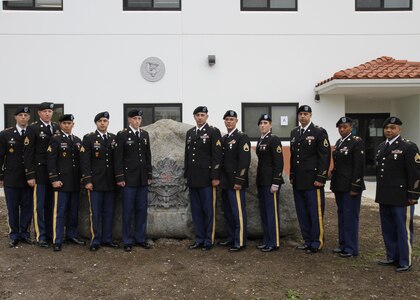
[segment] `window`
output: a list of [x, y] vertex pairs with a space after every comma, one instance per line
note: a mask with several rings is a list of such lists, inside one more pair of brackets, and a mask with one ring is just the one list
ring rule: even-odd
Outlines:
[[170, 103], [172, 104], [124, 104], [124, 127], [128, 127], [127, 119], [127, 115], [128, 111], [135, 109], [143, 110], [143, 115], [141, 127], [146, 126], [151, 124], [161, 119], [171, 119], [182, 123], [182, 104], [176, 104]]
[[123, 10], [181, 10], [181, 0], [123, 0]]
[[272, 132], [283, 140], [290, 140], [290, 131], [298, 125], [297, 113], [298, 103], [242, 103], [242, 130], [249, 136], [252, 141], [257, 141], [260, 136], [258, 125], [258, 120], [262, 114], [268, 113], [272, 119]]
[[6, 10], [63, 10], [63, 0], [12, 0], [8, 1], [3, 1], [3, 9]]
[[244, 11], [277, 11], [275, 10], [282, 11], [297, 11], [297, 0], [241, 0], [241, 10]]
[[[30, 110], [30, 119], [29, 124], [33, 123], [35, 121], [39, 120], [39, 118], [37, 112], [38, 108], [38, 104], [5, 104], [4, 107], [4, 111], [5, 115], [4, 120], [4, 128], [12, 127], [16, 125], [16, 120], [15, 122], [14, 116], [16, 109], [21, 106], [28, 106]], [[54, 112], [52, 120], [57, 123], [59, 118], [64, 112], [64, 105], [62, 104], [54, 104], [54, 108], [53, 110]]]
[[383, 11], [404, 10], [412, 10], [412, 0], [356, 0], [356, 11]]

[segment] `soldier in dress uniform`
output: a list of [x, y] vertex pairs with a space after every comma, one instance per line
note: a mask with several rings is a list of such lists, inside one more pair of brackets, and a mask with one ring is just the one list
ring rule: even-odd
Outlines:
[[108, 132], [109, 120], [110, 114], [106, 111], [97, 114], [94, 119], [97, 128], [96, 131], [85, 135], [82, 142], [82, 146], [80, 150], [80, 157], [82, 176], [82, 183], [87, 191], [90, 208], [91, 238], [90, 251], [97, 251], [101, 244], [108, 247], [117, 248], [120, 246], [112, 240], [113, 220], [114, 214], [115, 192], [114, 155], [113, 151], [115, 144], [115, 135]]
[[4, 187], [5, 196], [8, 213], [9, 235], [10, 239], [9, 246], [14, 247], [20, 242], [32, 244], [29, 228], [32, 218], [32, 188], [27, 184], [23, 162], [23, 153], [25, 134], [30, 117], [30, 112], [28, 107], [18, 107], [15, 112], [16, 126], [3, 130], [0, 134], [0, 187]]
[[48, 177], [47, 164], [47, 149], [52, 135], [58, 131], [59, 127], [57, 123], [51, 121], [53, 114], [54, 103], [49, 102], [43, 102], [38, 107], [38, 112], [39, 120], [28, 126], [26, 134], [24, 152], [24, 161], [27, 183], [34, 188], [33, 201], [34, 212], [33, 217], [36, 239], [39, 246], [45, 248], [49, 248], [48, 240], [52, 240], [53, 235], [52, 231], [53, 225], [53, 197], [54, 193]]
[[64, 238], [64, 226], [66, 229], [66, 241], [79, 245], [85, 245], [85, 242], [79, 239], [77, 230], [78, 222], [79, 197], [80, 185], [80, 169], [79, 154], [81, 147], [81, 139], [71, 133], [74, 126], [74, 116], [71, 114], [64, 114], [59, 119], [60, 130], [51, 138], [49, 146], [47, 150], [47, 166], [49, 178], [54, 190], [54, 205], [53, 228], [53, 251], [61, 251]]
[[187, 184], [189, 188], [192, 218], [195, 228], [195, 242], [188, 247], [194, 249], [210, 250], [214, 244], [215, 224], [216, 198], [216, 188], [220, 182], [220, 174], [222, 158], [221, 135], [219, 129], [208, 125], [207, 121], [208, 117], [208, 110], [206, 106], [199, 106], [192, 112], [197, 125], [186, 132], [186, 140], [184, 166], [184, 176], [187, 180]]
[[251, 159], [250, 144], [248, 136], [236, 128], [238, 120], [236, 111], [228, 110], [225, 114], [223, 118], [228, 133], [222, 137], [222, 143], [223, 155], [222, 170], [220, 176], [220, 185], [222, 189], [222, 197], [224, 213], [226, 219], [228, 240], [219, 242], [219, 245], [226, 246], [230, 246], [229, 251], [234, 252], [239, 251], [245, 247], [247, 242], [247, 218], [246, 211], [245, 190], [248, 186], [248, 171]]
[[418, 203], [418, 199], [420, 194], [420, 157], [419, 150], [416, 144], [401, 137], [401, 129], [402, 121], [396, 117], [389, 117], [383, 122], [384, 133], [386, 140], [378, 146], [378, 150], [376, 155], [377, 183], [375, 202], [379, 203], [381, 225], [386, 251], [386, 258], [378, 261], [378, 265], [397, 266], [396, 272], [405, 272], [410, 270], [412, 262], [413, 225], [414, 209], [414, 205]]
[[258, 124], [261, 136], [257, 144], [256, 151], [258, 158], [257, 176], [256, 180], [264, 235], [262, 244], [256, 246], [263, 252], [269, 252], [277, 250], [280, 245], [280, 223], [279, 204], [280, 190], [281, 186], [284, 182], [282, 175], [284, 162], [283, 161], [282, 145], [280, 139], [276, 136], [272, 134], [272, 118], [267, 114], [262, 114], [258, 121]]
[[298, 250], [303, 250], [308, 254], [315, 253], [322, 249], [324, 242], [324, 237], [323, 216], [325, 205], [324, 185], [327, 179], [331, 152], [327, 132], [323, 129], [311, 123], [312, 111], [311, 106], [303, 105], [298, 108], [298, 118], [300, 125], [291, 131], [291, 137], [290, 148], [291, 152], [290, 169], [290, 181], [293, 186], [295, 205], [304, 244], [295, 248]]
[[362, 192], [365, 188], [363, 177], [364, 176], [365, 154], [364, 143], [361, 138], [352, 134], [353, 122], [351, 118], [345, 117], [341, 117], [336, 124], [341, 138], [337, 140], [333, 150], [333, 155], [334, 167], [331, 173], [331, 189], [335, 195], [337, 207], [339, 234], [339, 247], [334, 249], [332, 253], [339, 253], [340, 257], [346, 258], [358, 255], [359, 250], [358, 243], [359, 219]]
[[[150, 142], [149, 135], [147, 131], [140, 129], [143, 112], [140, 110], [132, 110], [128, 112], [128, 128], [124, 129], [117, 134], [114, 156], [116, 181], [118, 186], [122, 187], [122, 235], [124, 247], [124, 251], [131, 252], [133, 245], [141, 247], [145, 249], [151, 249], [146, 240], [147, 212], [148, 204], [148, 187], [152, 181], [152, 172]], [[135, 218], [135, 227], [133, 233], [131, 227], [131, 217], [134, 211]]]

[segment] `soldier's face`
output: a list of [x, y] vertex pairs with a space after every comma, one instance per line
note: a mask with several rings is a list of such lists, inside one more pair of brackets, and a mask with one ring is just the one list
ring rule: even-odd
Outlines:
[[202, 126], [206, 123], [208, 118], [208, 114], [206, 113], [201, 112], [194, 115], [195, 122], [196, 120], [197, 127], [201, 127]]
[[401, 126], [393, 124], [389, 124], [384, 127], [384, 133], [385, 137], [389, 140], [391, 140], [396, 137], [401, 133]]
[[100, 118], [96, 123], [97, 129], [101, 132], [106, 132], [109, 125], [109, 120], [106, 118]]
[[30, 115], [26, 113], [21, 113], [15, 116], [16, 124], [20, 127], [25, 129], [28, 124], [30, 119]]
[[235, 129], [238, 121], [239, 120], [235, 117], [225, 117], [224, 121], [227, 131], [230, 132]]
[[142, 121], [142, 117], [140, 116], [136, 116], [134, 117], [130, 117], [128, 118], [128, 122], [132, 128], [137, 129], [140, 127]]
[[262, 135], [267, 133], [271, 130], [272, 126], [271, 122], [265, 120], [261, 120], [259, 124], [259, 128], [260, 132]]
[[41, 120], [47, 123], [51, 122], [51, 121], [53, 114], [53, 110], [49, 109], [45, 109], [37, 112]]
[[60, 128], [63, 132], [67, 134], [71, 134], [72, 130], [72, 129], [74, 126], [74, 122], [72, 121], [63, 121], [59, 123], [60, 127]]
[[351, 133], [352, 129], [352, 125], [348, 123], [342, 123], [344, 124], [340, 124], [338, 128], [339, 133], [341, 136], [343, 138], [347, 136]]
[[298, 119], [302, 126], [304, 127], [309, 124], [309, 123], [311, 119], [312, 113], [308, 112], [299, 112], [298, 117]]

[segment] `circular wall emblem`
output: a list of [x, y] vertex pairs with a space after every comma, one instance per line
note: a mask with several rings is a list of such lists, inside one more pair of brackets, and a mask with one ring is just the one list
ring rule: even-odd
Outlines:
[[156, 57], [149, 57], [144, 60], [141, 66], [141, 73], [144, 79], [151, 82], [155, 82], [161, 80], [163, 77], [165, 73], [165, 66], [162, 60]]

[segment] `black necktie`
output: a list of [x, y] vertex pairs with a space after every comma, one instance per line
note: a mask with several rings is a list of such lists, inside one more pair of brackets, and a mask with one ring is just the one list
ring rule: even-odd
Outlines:
[[25, 132], [25, 129], [22, 129], [21, 132], [21, 136], [24, 136]]
[[384, 150], [387, 150], [389, 148], [390, 144], [389, 142], [386, 142], [386, 146], [385, 146]]
[[197, 128], [196, 133], [197, 136], [200, 135], [200, 129], [198, 129]]
[[107, 135], [105, 134], [103, 134], [103, 138], [105, 143], [107, 144], [108, 140]]
[[48, 129], [49, 133], [52, 133], [51, 128], [51, 126], [49, 124], [45, 127]]
[[68, 135], [69, 139], [73, 142], [73, 136], [72, 135]]
[[139, 131], [136, 131], [135, 134], [138, 139], [139, 137]]
[[305, 128], [301, 128], [300, 131], [300, 135], [302, 136], [303, 135], [305, 130], [303, 129]]

